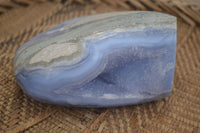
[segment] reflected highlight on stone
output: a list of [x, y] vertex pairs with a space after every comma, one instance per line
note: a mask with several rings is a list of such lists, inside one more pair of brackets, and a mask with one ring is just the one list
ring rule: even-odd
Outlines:
[[69, 106], [102, 107], [136, 104], [156, 100], [170, 95], [172, 90], [175, 63], [176, 49], [176, 18], [170, 15], [154, 12], [139, 11], [141, 12], [117, 12], [87, 16], [70, 20], [40, 34], [21, 46], [16, 53], [14, 61], [14, 66], [16, 78], [21, 87], [27, 95], [37, 100], [44, 102]]

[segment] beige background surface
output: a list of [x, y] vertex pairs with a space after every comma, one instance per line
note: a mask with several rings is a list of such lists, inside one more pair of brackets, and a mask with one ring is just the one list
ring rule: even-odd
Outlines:
[[[121, 133], [146, 132], [154, 133], [167, 132], [173, 132], [177, 133], [190, 132], [196, 133], [200, 132], [200, 0], [122, 0], [64, 0], [0, 0], [0, 132], [70, 132], [74, 133], [85, 132], [117, 132]], [[41, 32], [46, 30], [56, 25], [72, 18], [84, 15], [115, 11], [121, 10], [151, 10], [168, 13], [178, 17], [178, 33], [177, 52], [175, 74], [175, 78], [173, 88], [173, 92], [170, 97], [153, 102], [137, 105], [123, 107], [94, 109], [90, 108], [74, 108], [52, 105], [41, 103], [27, 97], [22, 91], [15, 80], [13, 70], [13, 59], [17, 48], [30, 39]]]

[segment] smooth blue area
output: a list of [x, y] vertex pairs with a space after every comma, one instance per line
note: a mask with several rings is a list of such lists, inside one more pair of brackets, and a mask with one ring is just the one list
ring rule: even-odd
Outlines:
[[[16, 76], [18, 82], [25, 92], [31, 97], [37, 100], [44, 102], [63, 105], [83, 106], [92, 107], [99, 107], [116, 106], [133, 104], [137, 104], [162, 98], [170, 95], [172, 90], [175, 63], [176, 49], [176, 30], [168, 28], [152, 29], [154, 28], [148, 28], [138, 31], [129, 31], [118, 34], [114, 36], [99, 40], [95, 39], [86, 40], [83, 42], [84, 46], [88, 52], [88, 58], [84, 60], [81, 64], [71, 69], [68, 69], [64, 66], [48, 68], [49, 69], [37, 69], [32, 71], [28, 71], [23, 68], [20, 70]], [[111, 33], [105, 33], [108, 34], [113, 34]]]

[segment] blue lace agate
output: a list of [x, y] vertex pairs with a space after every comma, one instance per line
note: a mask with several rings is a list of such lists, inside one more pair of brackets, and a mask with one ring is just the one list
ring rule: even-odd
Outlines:
[[70, 106], [99, 107], [117, 106], [135, 104], [156, 100], [170, 95], [172, 90], [175, 63], [176, 49], [176, 18], [170, 15], [154, 12], [141, 11], [135, 12], [117, 12], [87, 16], [70, 20], [40, 34], [29, 41], [20, 47], [17, 52], [14, 61], [14, 66], [16, 78], [19, 84], [26, 94], [35, 99], [44, 102], [55, 104]]

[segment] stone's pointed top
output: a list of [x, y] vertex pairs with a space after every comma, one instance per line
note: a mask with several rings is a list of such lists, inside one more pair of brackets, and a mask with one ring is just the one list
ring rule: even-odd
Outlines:
[[[127, 12], [115, 12], [86, 16], [63, 23], [54, 28], [49, 30], [34, 38], [28, 42], [17, 51], [14, 62], [15, 70], [17, 71], [23, 67], [27, 69], [31, 69], [36, 67], [48, 67], [55, 66], [55, 64], [64, 64], [69, 65], [74, 63], [71, 62], [76, 62], [84, 56], [85, 56], [85, 52], [82, 52], [85, 48], [86, 41], [94, 40], [99, 41], [116, 35], [122, 33], [130, 32], [134, 32], [138, 30], [143, 30], [148, 28], [161, 29], [168, 28], [176, 30], [176, 18], [170, 15], [156, 12], [142, 11], [131, 11]], [[70, 53], [76, 49], [80, 49], [79, 50], [81, 54], [74, 54]], [[76, 46], [74, 45], [68, 47], [67, 44], [77, 44]], [[73, 50], [71, 52], [66, 52], [70, 50], [69, 49]], [[162, 30], [162, 32], [167, 32], [166, 30]], [[72, 54], [74, 56], [68, 56]], [[59, 53], [56, 51], [60, 51]]]

